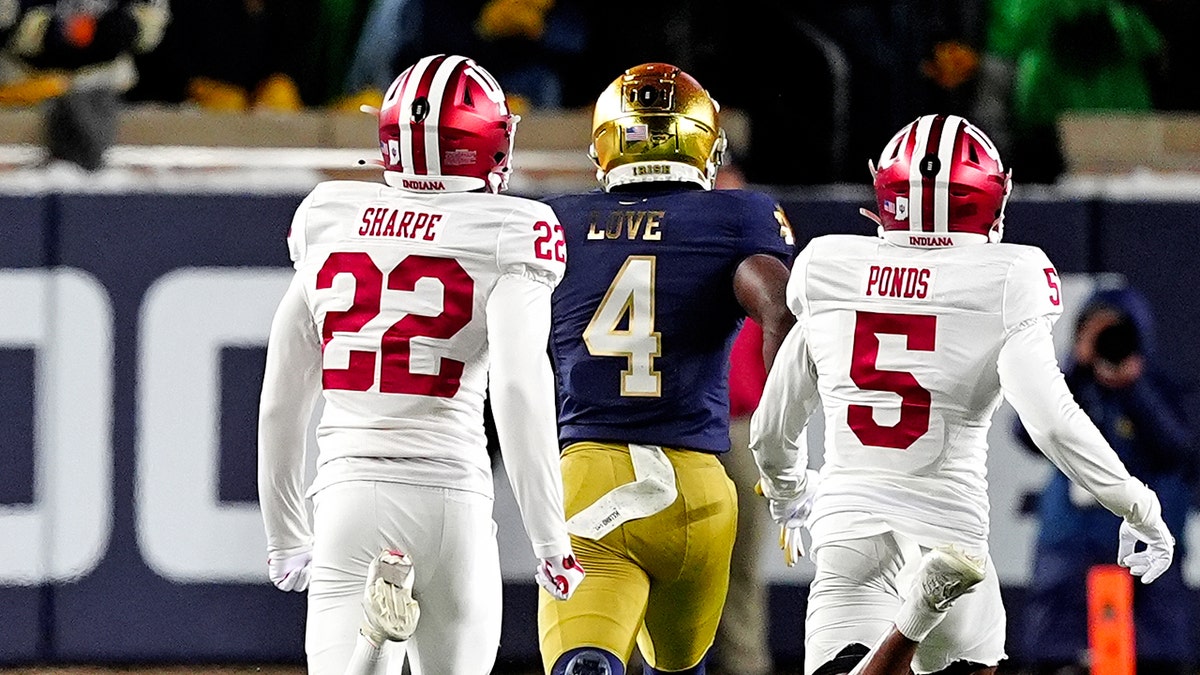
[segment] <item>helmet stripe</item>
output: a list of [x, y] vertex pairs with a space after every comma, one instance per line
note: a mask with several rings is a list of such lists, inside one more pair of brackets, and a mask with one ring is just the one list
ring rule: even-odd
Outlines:
[[[412, 136], [413, 160], [412, 173], [423, 175], [428, 173], [425, 131], [427, 127], [428, 112], [421, 121], [412, 121], [410, 112], [406, 109], [400, 112], [409, 114], [408, 120], [408, 127]], [[429, 106], [431, 106], [429, 94], [432, 82], [440, 66], [446, 59], [446, 55], [438, 55], [428, 66], [420, 79], [415, 95], [419, 98], [423, 97]]]
[[429, 66], [439, 56], [426, 56], [418, 61], [411, 69], [408, 77], [402, 87], [398, 113], [398, 121], [401, 157], [401, 169], [406, 172], [414, 172], [414, 161], [412, 125], [409, 123], [413, 101], [417, 98], [417, 93], [425, 73]]
[[917, 121], [909, 169], [909, 231], [922, 231], [925, 216], [924, 208], [927, 195], [924, 191], [923, 177], [920, 172], [920, 160], [927, 152], [929, 146], [930, 132], [935, 118], [931, 116], [924, 116]]
[[[933, 116], [927, 142], [919, 156], [914, 156], [921, 178], [922, 199], [921, 230], [929, 233], [934, 230], [935, 220], [936, 183], [937, 174], [929, 176], [920, 171], [921, 160], [930, 155], [936, 156], [944, 130], [945, 116]], [[941, 162], [939, 158], [937, 167], [940, 173]]]
[[444, 99], [447, 93], [448, 83], [452, 80], [456, 82], [458, 78], [453, 76], [460, 72], [468, 60], [460, 56], [451, 56], [439, 64], [432, 78], [427, 98], [430, 105], [430, 112], [422, 124], [424, 131], [424, 140], [423, 144], [425, 168], [430, 175], [441, 175], [439, 133], [440, 111], [448, 105]]
[[933, 232], [949, 232], [949, 186], [951, 171], [954, 163], [955, 151], [961, 141], [960, 127], [964, 119], [958, 116], [950, 115], [945, 118], [938, 145], [937, 154], [939, 161], [939, 170], [933, 181]]

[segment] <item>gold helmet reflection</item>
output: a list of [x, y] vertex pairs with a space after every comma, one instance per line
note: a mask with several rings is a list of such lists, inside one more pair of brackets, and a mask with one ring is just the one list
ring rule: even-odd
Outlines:
[[693, 182], [711, 190], [726, 144], [725, 136], [718, 123], [719, 105], [695, 79], [673, 65], [662, 63], [648, 63], [631, 68], [611, 83], [600, 96], [595, 105], [590, 155], [597, 165], [597, 178], [606, 191], [615, 186], [638, 182], [677, 181]]

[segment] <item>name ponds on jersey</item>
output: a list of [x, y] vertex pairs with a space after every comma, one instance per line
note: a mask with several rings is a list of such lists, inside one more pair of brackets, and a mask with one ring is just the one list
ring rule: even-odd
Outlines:
[[436, 241], [438, 233], [437, 225], [442, 218], [442, 214], [408, 210], [403, 210], [386, 207], [367, 207], [363, 212], [360, 219], [362, 224], [358, 230], [358, 236], [379, 237], [395, 237], [413, 240]]
[[619, 210], [606, 213], [597, 211], [591, 212], [589, 228], [587, 236], [587, 240], [615, 240], [623, 237], [629, 240], [661, 241], [662, 237], [661, 225], [665, 216], [665, 210]]
[[867, 297], [925, 300], [929, 299], [934, 278], [934, 270], [929, 268], [885, 265], [871, 265], [866, 274], [862, 294]]

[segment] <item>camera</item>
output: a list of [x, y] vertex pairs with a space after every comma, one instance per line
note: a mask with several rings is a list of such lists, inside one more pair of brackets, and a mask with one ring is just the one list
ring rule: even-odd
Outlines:
[[1098, 358], [1112, 364], [1118, 364], [1139, 350], [1139, 337], [1137, 329], [1127, 317], [1122, 316], [1116, 323], [1106, 327], [1097, 334], [1095, 341], [1095, 353]]

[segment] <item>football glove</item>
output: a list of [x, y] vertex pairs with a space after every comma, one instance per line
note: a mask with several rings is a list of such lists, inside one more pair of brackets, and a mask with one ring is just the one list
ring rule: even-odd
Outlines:
[[557, 600], [568, 600], [586, 574], [572, 554], [567, 555], [541, 559], [535, 574], [535, 578], [539, 585]]
[[[1131, 574], [1140, 577], [1143, 584], [1149, 584], [1159, 577], [1170, 567], [1174, 553], [1175, 541], [1161, 517], [1157, 517], [1145, 524], [1138, 526], [1123, 520], [1119, 533], [1118, 564], [1130, 569]], [[1134, 551], [1139, 540], [1147, 545], [1142, 551]]]
[[[812, 509], [813, 499], [820, 481], [820, 473], [811, 469], [806, 471], [806, 483], [804, 491], [789, 499], [774, 498], [767, 496], [769, 512], [773, 520], [780, 525], [779, 545], [784, 553], [786, 566], [792, 567], [805, 553], [802, 533]], [[755, 492], [766, 497], [761, 481], [755, 485]]]
[[303, 592], [307, 589], [310, 579], [312, 555], [310, 546], [309, 545], [278, 551], [269, 552], [268, 559], [268, 572], [270, 580], [279, 590]]

